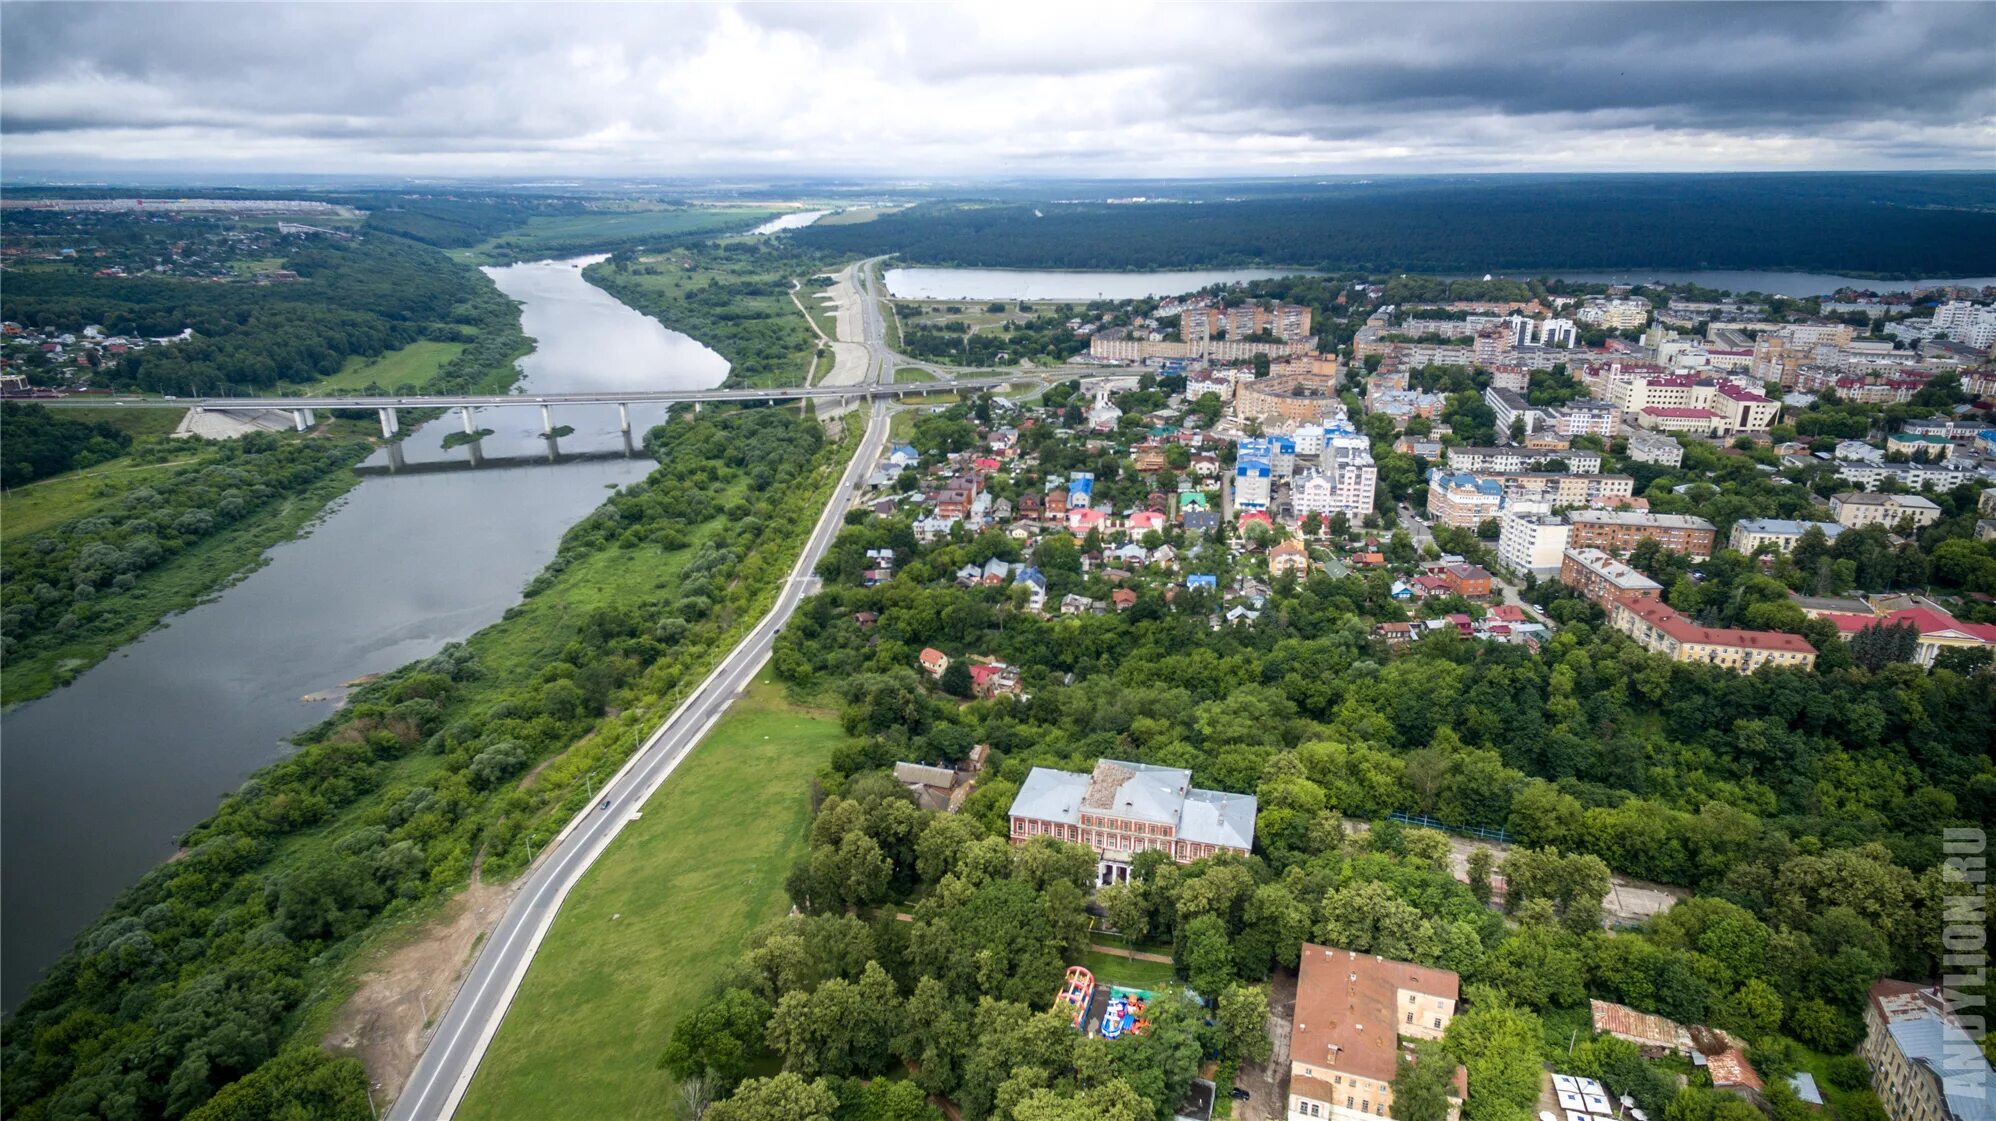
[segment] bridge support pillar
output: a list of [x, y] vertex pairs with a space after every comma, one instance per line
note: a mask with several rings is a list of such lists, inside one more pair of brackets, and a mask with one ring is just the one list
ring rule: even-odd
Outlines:
[[298, 409], [293, 411], [293, 419], [296, 430], [300, 432], [308, 431], [311, 423], [309, 410]]
[[475, 434], [473, 419], [473, 410], [471, 406], [467, 405], [461, 407], [463, 430], [467, 435]]
[[378, 409], [383, 438], [389, 438], [399, 432], [399, 419], [395, 408], [388, 407]]
[[540, 406], [543, 420], [543, 435], [552, 437], [553, 429], [551, 407], [545, 403]]
[[628, 436], [632, 431], [628, 404], [620, 402], [618, 406], [621, 432]]

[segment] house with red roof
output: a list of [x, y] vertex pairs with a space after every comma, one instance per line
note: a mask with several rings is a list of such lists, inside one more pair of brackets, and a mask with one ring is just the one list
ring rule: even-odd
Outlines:
[[1968, 623], [1956, 619], [1944, 611], [1930, 607], [1916, 607], [1892, 611], [1881, 615], [1868, 615], [1849, 613], [1826, 613], [1822, 615], [1837, 626], [1840, 635], [1846, 642], [1868, 627], [1911, 624], [1919, 634], [1914, 658], [1919, 664], [1931, 668], [1940, 652], [1950, 649], [1976, 649], [1996, 645], [1996, 625]]

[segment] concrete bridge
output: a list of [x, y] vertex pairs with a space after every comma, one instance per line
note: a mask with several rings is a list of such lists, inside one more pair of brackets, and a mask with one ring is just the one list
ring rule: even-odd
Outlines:
[[[70, 398], [44, 400], [39, 403], [61, 407], [96, 408], [168, 408], [226, 412], [288, 412], [301, 432], [314, 424], [316, 411], [324, 409], [372, 409], [378, 413], [384, 438], [400, 432], [398, 410], [409, 408], [460, 409], [465, 433], [475, 433], [473, 411], [488, 408], [540, 408], [544, 434], [554, 433], [552, 409], [559, 405], [617, 404], [623, 432], [631, 432], [630, 406], [712, 402], [826, 399], [842, 403], [936, 393], [992, 390], [1018, 383], [1042, 383], [1054, 377], [1043, 372], [1021, 371], [1018, 375], [964, 379], [944, 379], [896, 384], [766, 388], [746, 387], [664, 391], [551, 394], [463, 395], [260, 397], [170, 399]], [[1124, 370], [1080, 375], [1082, 381], [1134, 377], [1136, 372]]]

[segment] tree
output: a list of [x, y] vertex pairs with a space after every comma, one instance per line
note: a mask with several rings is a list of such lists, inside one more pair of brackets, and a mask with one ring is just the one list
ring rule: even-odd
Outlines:
[[1392, 1081], [1393, 1095], [1393, 1115], [1396, 1121], [1447, 1121], [1450, 1108], [1449, 1098], [1453, 1090], [1454, 1060], [1438, 1042], [1422, 1041], [1414, 1046], [1412, 1059], [1404, 1049], [1397, 1055], [1395, 1076]]
[[1495, 863], [1495, 857], [1489, 848], [1478, 845], [1467, 857], [1467, 871], [1469, 887], [1480, 903], [1488, 904], [1493, 896], [1494, 889], [1491, 876]]
[[939, 684], [942, 690], [950, 695], [962, 698], [969, 698], [973, 692], [973, 682], [967, 660], [959, 658], [950, 661], [941, 676]]
[[1217, 1020], [1223, 1036], [1222, 1053], [1229, 1061], [1266, 1063], [1273, 1051], [1268, 1031], [1268, 993], [1265, 987], [1235, 984], [1221, 991], [1218, 997]]
[[1235, 979], [1236, 973], [1225, 922], [1213, 915], [1201, 915], [1185, 925], [1179, 942], [1180, 960], [1192, 988], [1202, 994], [1216, 994], [1225, 990]]
[[357, 1060], [332, 1056], [317, 1046], [299, 1045], [287, 1049], [245, 1077], [227, 1085], [186, 1116], [186, 1121], [285, 1121], [292, 1118], [320, 1121], [369, 1121], [371, 1116], [366, 1074]]
[[746, 989], [730, 988], [679, 1019], [658, 1065], [682, 1082], [704, 1075], [716, 1091], [724, 1093], [746, 1076], [757, 1056], [763, 1052], [767, 1024], [772, 1012], [770, 1004]]
[[807, 1082], [795, 1073], [787, 1071], [769, 1078], [753, 1079], [743, 1082], [731, 1098], [712, 1104], [701, 1121], [832, 1121], [839, 1104], [836, 1094], [824, 1078]]
[[1481, 986], [1471, 986], [1465, 997], [1468, 1010], [1457, 1015], [1446, 1030], [1444, 1041], [1447, 1051], [1466, 1067], [1472, 1092], [1463, 1108], [1464, 1121], [1516, 1121], [1527, 1116], [1538, 1097], [1542, 1067], [1543, 1030], [1537, 1017], [1516, 1008], [1495, 991]]

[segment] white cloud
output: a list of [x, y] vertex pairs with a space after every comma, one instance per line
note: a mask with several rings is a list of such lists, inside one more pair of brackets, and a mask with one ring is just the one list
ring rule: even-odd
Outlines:
[[0, 34], [0, 153], [13, 168], [146, 168], [435, 174], [685, 175], [706, 173], [1219, 175], [1347, 171], [1988, 167], [1996, 141], [1996, 5], [1159, 5], [366, 5], [10, 4]]

